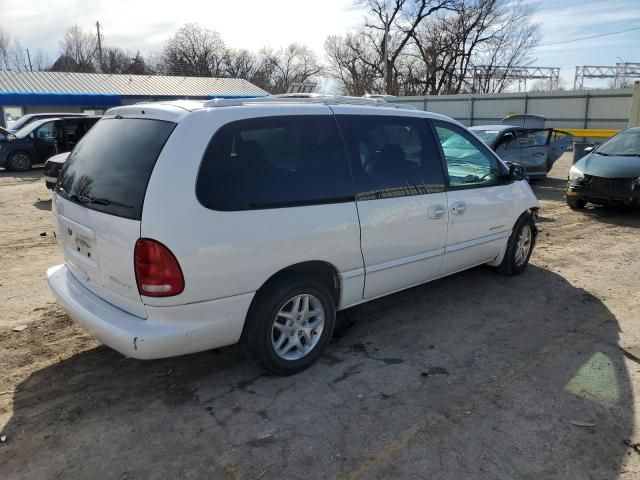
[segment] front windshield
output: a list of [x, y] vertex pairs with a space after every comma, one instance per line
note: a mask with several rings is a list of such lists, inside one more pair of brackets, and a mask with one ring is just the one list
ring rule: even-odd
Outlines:
[[618, 156], [640, 156], [640, 131], [629, 131], [625, 132], [622, 132], [614, 136], [605, 142], [594, 152], [601, 155]]
[[25, 126], [25, 122], [26, 123], [30, 117], [24, 116], [17, 120], [12, 123], [11, 128], [14, 132], [16, 132]]
[[492, 145], [497, 138], [500, 133], [500, 130], [477, 130], [475, 129], [470, 131], [488, 145]]

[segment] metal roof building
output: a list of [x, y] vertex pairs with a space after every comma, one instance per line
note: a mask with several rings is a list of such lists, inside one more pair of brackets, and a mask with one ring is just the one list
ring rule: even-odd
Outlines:
[[174, 99], [240, 98], [268, 95], [265, 91], [245, 80], [232, 78], [191, 77], [82, 73], [48, 72], [26, 72], [0, 71], [0, 126], [6, 120], [15, 119], [23, 114], [51, 112], [81, 112], [100, 113], [109, 107], [147, 101]]

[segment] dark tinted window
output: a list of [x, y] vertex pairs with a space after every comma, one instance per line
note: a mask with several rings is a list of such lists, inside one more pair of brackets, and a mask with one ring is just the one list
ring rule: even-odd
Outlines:
[[280, 116], [249, 119], [229, 123], [216, 132], [206, 151], [198, 177], [196, 190], [199, 201], [206, 207], [218, 210], [242, 210], [256, 208], [270, 208], [292, 205], [346, 201], [353, 198], [352, 184], [343, 144], [333, 116]]
[[435, 127], [445, 158], [448, 171], [449, 180], [451, 187], [481, 187], [495, 184], [499, 182], [502, 174], [498, 162], [485, 146], [471, 133], [458, 126], [441, 122], [434, 122]]
[[425, 120], [418, 118], [390, 116], [338, 115], [338, 123], [345, 138], [359, 199], [372, 199], [393, 196], [424, 194], [444, 191], [444, 176], [438, 148]]
[[144, 197], [149, 179], [157, 159], [175, 124], [170, 122], [139, 119], [104, 119], [96, 124], [80, 141], [65, 163], [56, 191], [63, 197], [92, 209], [127, 218], [140, 220]]
[[49, 138], [54, 137], [56, 126], [59, 126], [60, 122], [58, 121], [51, 121], [43, 124], [36, 128], [33, 132], [33, 136], [36, 138]]
[[524, 148], [529, 147], [542, 146], [546, 146], [549, 138], [550, 130], [546, 129], [544, 130], [530, 130], [523, 132], [518, 135], [519, 146]]
[[79, 118], [75, 119], [63, 119], [64, 143], [61, 151], [71, 151], [79, 141], [97, 121], [97, 119], [88, 119]]

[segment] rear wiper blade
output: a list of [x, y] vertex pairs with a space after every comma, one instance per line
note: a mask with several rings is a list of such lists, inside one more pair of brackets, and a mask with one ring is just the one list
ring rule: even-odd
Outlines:
[[105, 198], [101, 198], [93, 197], [85, 195], [72, 195], [72, 197], [81, 203], [86, 204], [92, 204], [105, 205], [103, 206], [109, 205], [113, 205], [120, 206], [126, 208], [133, 208], [133, 206], [122, 203]]

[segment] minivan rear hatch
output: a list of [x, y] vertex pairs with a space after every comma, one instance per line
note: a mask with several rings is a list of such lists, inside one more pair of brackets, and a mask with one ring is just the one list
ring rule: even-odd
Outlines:
[[70, 271], [84, 286], [110, 303], [136, 316], [146, 319], [146, 310], [137, 289], [134, 266], [134, 251], [136, 242], [140, 237], [140, 227], [143, 204], [148, 182], [158, 157], [176, 124], [170, 121], [116, 116], [100, 120], [82, 139], [71, 153], [61, 173], [53, 201], [57, 230], [57, 237]]

